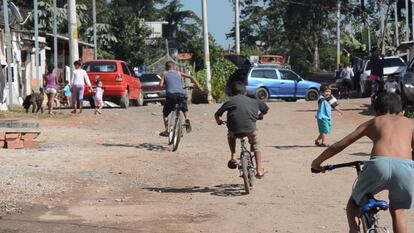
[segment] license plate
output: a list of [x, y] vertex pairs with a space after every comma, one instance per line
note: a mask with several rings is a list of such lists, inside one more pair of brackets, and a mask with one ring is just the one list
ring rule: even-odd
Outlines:
[[152, 98], [159, 97], [159, 94], [147, 94], [147, 97]]

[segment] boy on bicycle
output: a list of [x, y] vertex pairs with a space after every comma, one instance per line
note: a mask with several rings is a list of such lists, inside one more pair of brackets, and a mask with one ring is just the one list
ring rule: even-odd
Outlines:
[[215, 114], [215, 119], [218, 125], [225, 123], [220, 118], [223, 114], [223, 113], [227, 111], [228, 142], [231, 154], [231, 158], [228, 163], [228, 167], [231, 169], [237, 169], [237, 159], [235, 151], [236, 142], [236, 138], [247, 137], [250, 145], [251, 145], [251, 150], [254, 154], [257, 166], [257, 172], [256, 176], [261, 179], [264, 175], [264, 170], [262, 165], [260, 148], [259, 147], [258, 136], [256, 126], [256, 121], [263, 118], [270, 108], [263, 102], [246, 96], [246, 90], [245, 85], [241, 82], [237, 81], [232, 84], [231, 92], [233, 96], [229, 101], [225, 102]]
[[159, 136], [168, 136], [168, 116], [179, 102], [182, 101], [182, 110], [184, 114], [185, 120], [185, 124], [187, 132], [191, 132], [191, 126], [190, 121], [188, 115], [188, 108], [186, 98], [185, 90], [183, 87], [182, 77], [190, 79], [196, 86], [197, 88], [201, 88], [198, 82], [193, 76], [180, 72], [175, 69], [175, 65], [172, 61], [168, 61], [165, 65], [166, 70], [163, 74], [160, 81], [160, 87], [164, 87], [165, 84], [166, 92], [166, 101], [163, 108], [163, 120], [165, 128], [165, 131], [161, 132]]
[[368, 193], [374, 195], [384, 190], [389, 190], [390, 210], [393, 223], [393, 228], [395, 233], [407, 233], [407, 223], [404, 209], [410, 209], [412, 202], [414, 190], [414, 166], [412, 149], [414, 145], [414, 127], [413, 122], [404, 116], [400, 97], [395, 94], [381, 93], [374, 101], [374, 109], [376, 113], [376, 117], [362, 124], [353, 132], [338, 142], [328, 148], [312, 162], [311, 167], [316, 170], [323, 171], [322, 163], [326, 160], [334, 156], [359, 139], [366, 136], [373, 141], [373, 146], [370, 160], [364, 163], [363, 170], [359, 176], [347, 205], [347, 214], [350, 232], [359, 232], [359, 228], [358, 224], [360, 215], [359, 208], [366, 200], [365, 198]]

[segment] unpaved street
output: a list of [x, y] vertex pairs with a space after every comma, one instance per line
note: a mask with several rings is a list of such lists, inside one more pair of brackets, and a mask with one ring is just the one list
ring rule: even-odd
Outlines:
[[[0, 150], [0, 233], [99, 232], [178, 232], [270, 232], [319, 233], [346, 232], [345, 206], [356, 174], [353, 169], [343, 169], [321, 175], [310, 174], [310, 162], [323, 150], [312, 145], [317, 133], [316, 122], [314, 118], [316, 102], [300, 102], [295, 103], [275, 102], [268, 103], [271, 109], [264, 121], [258, 122], [259, 134], [267, 174], [264, 179], [257, 181], [250, 195], [243, 195], [242, 179], [238, 177], [237, 171], [226, 168], [229, 155], [226, 139], [226, 128], [215, 124], [213, 116], [219, 105], [190, 105], [193, 128], [193, 132], [185, 135], [177, 152], [170, 152], [166, 139], [157, 135], [162, 128], [161, 105], [124, 109], [105, 109], [102, 116], [94, 116], [92, 110], [86, 110], [82, 115], [72, 116], [64, 109], [56, 118], [34, 117], [18, 114], [12, 114], [0, 119], [12, 119], [39, 122], [42, 130], [40, 138], [41, 150]], [[366, 113], [367, 98], [347, 101], [342, 101], [340, 107], [346, 112], [342, 117], [334, 113], [332, 141], [339, 139], [369, 117]], [[333, 159], [331, 163], [367, 159], [371, 143], [364, 138]], [[390, 228], [389, 213], [381, 213], [381, 221]], [[414, 213], [409, 211], [410, 232], [414, 231]], [[386, 198], [386, 194], [378, 197]]]

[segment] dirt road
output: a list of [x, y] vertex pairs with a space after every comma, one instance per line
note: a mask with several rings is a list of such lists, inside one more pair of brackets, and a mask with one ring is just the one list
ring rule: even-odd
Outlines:
[[[355, 172], [351, 169], [344, 169], [322, 175], [310, 174], [310, 162], [323, 150], [312, 145], [317, 132], [314, 116], [316, 102], [299, 102], [295, 103], [273, 102], [269, 104], [271, 111], [258, 125], [265, 166], [267, 173], [264, 179], [257, 181], [251, 195], [243, 195], [242, 181], [235, 170], [227, 169], [228, 153], [225, 127], [216, 125], [212, 116], [219, 105], [190, 105], [194, 132], [185, 135], [177, 152], [170, 152], [165, 138], [157, 136], [162, 127], [159, 105], [127, 109], [105, 109], [102, 116], [94, 116], [92, 110], [86, 110], [82, 115], [72, 116], [65, 110], [55, 118], [22, 118], [20, 114], [7, 117], [39, 122], [42, 128], [41, 149], [33, 151], [15, 150], [0, 150], [0, 232], [12, 233], [87, 232], [246, 232], [294, 232], [319, 233], [346, 232], [345, 204], [350, 194]], [[367, 100], [342, 101], [340, 107], [345, 110], [345, 116], [334, 115], [332, 141], [339, 139], [369, 117], [365, 113]], [[370, 150], [370, 142], [364, 138], [333, 159], [331, 163], [366, 159]], [[381, 221], [391, 227], [389, 213], [381, 213]], [[409, 219], [412, 233], [414, 227], [414, 215], [410, 210]]]

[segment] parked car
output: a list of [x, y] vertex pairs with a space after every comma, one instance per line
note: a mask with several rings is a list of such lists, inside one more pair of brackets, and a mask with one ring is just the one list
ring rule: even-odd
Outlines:
[[239, 68], [229, 79], [226, 93], [229, 93], [229, 87], [232, 81], [243, 81], [246, 85], [247, 95], [262, 100], [266, 100], [270, 98], [278, 98], [290, 101], [295, 101], [298, 99], [317, 100], [319, 95], [319, 91], [321, 84], [315, 82], [304, 80], [300, 75], [289, 69], [279, 66], [269, 65], [267, 66], [263, 65], [254, 67], [249, 64], [248, 60], [242, 58], [243, 56], [231, 55], [226, 57], [231, 61]]
[[166, 97], [166, 92], [164, 87], [160, 87], [159, 85], [161, 77], [157, 74], [153, 73], [143, 73], [139, 78], [141, 82], [142, 86], [142, 90], [144, 98], [144, 104], [148, 103], [149, 102], [159, 102], [163, 105], [165, 103]]
[[404, 106], [408, 106], [406, 105], [414, 103], [414, 59], [412, 59], [406, 69], [406, 70], [403, 75], [400, 79], [399, 81], [402, 101]]
[[[137, 106], [143, 105], [144, 99], [141, 90], [141, 83], [139, 79], [135, 74], [130, 66], [126, 62], [118, 60], [91, 60], [93, 61], [88, 61], [83, 64], [82, 68], [87, 71], [88, 75], [93, 86], [95, 85], [95, 80], [99, 79], [103, 82], [104, 96], [104, 100], [111, 100], [118, 104], [123, 108], [127, 108], [131, 103]], [[89, 98], [92, 106], [93, 104], [92, 94], [86, 88], [85, 93], [85, 97]]]
[[[383, 72], [384, 76], [383, 77], [384, 81], [386, 80], [387, 76], [401, 76], [404, 71], [405, 71], [407, 66], [403, 59], [399, 57], [385, 57], [384, 60], [384, 68]], [[359, 90], [363, 97], [364, 96], [369, 96], [370, 94], [370, 90], [369, 83], [368, 79], [371, 73], [371, 66], [370, 61], [367, 61], [364, 65], [363, 73], [362, 73], [360, 77]]]

